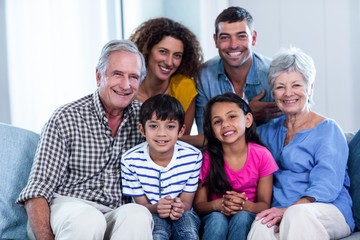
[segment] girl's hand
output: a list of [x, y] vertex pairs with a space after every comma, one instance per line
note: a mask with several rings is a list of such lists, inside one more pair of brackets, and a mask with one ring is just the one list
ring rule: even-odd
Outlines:
[[266, 225], [269, 228], [275, 225], [274, 231], [277, 232], [279, 232], [279, 225], [281, 221], [286, 208], [276, 208], [272, 207], [274, 208], [267, 209], [257, 214], [255, 220], [261, 220], [261, 223]]
[[181, 218], [184, 212], [184, 206], [185, 206], [181, 199], [178, 197], [176, 197], [173, 202], [172, 205], [171, 211], [169, 216], [173, 221], [178, 219]]
[[169, 217], [172, 209], [172, 205], [173, 201], [170, 196], [166, 196], [166, 197], [160, 199], [157, 204], [157, 212], [160, 218], [165, 218]]
[[223, 196], [224, 200], [223, 204], [226, 211], [233, 215], [240, 211], [245, 209], [245, 206], [248, 199], [245, 194], [246, 193], [238, 193], [234, 191], [227, 191], [225, 195]]

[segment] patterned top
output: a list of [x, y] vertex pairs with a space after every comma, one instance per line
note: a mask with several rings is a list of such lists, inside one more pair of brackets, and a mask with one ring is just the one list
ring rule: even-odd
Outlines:
[[121, 179], [119, 167], [121, 156], [127, 150], [143, 141], [137, 128], [140, 104], [135, 100], [125, 109], [122, 121], [116, 137], [112, 138], [112, 132], [108, 124], [108, 120], [99, 98], [98, 90], [96, 92], [57, 109], [43, 129], [28, 183], [19, 196], [17, 202], [22, 203], [31, 198], [44, 197], [49, 203], [55, 193], [65, 196], [74, 197], [98, 203], [114, 209], [124, 203], [121, 191]]
[[199, 174], [202, 161], [202, 155], [200, 151], [194, 147], [186, 143], [177, 140], [174, 150], [173, 156], [169, 164], [165, 168], [154, 163], [150, 157], [148, 150], [148, 145], [146, 142], [139, 145], [130, 150], [123, 155], [121, 163], [123, 190], [124, 195], [128, 195], [134, 197], [144, 196], [145, 195], [151, 204], [155, 204], [162, 198], [168, 195], [173, 198], [177, 197], [183, 192], [194, 192], [197, 190]]

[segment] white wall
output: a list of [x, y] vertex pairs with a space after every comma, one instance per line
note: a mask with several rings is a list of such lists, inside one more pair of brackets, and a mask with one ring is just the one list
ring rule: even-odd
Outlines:
[[96, 90], [95, 68], [102, 46], [109, 40], [116, 37], [116, 29], [115, 18], [117, 10], [115, 0], [94, 0], [90, 1], [84, 0], [63, 0], [59, 1], [37, 0], [5, 0], [8, 52], [9, 91], [10, 95], [12, 125], [22, 127], [39, 132], [45, 122], [57, 107], [81, 97]]
[[302, 48], [315, 59], [318, 72], [315, 89], [315, 103], [314, 110], [336, 120], [346, 132], [359, 129], [360, 109], [357, 105], [360, 101], [358, 92], [360, 88], [360, 48], [357, 42], [360, 37], [360, 0], [252, 0], [137, 0], [123, 0], [124, 22], [120, 18], [120, 0], [63, 0], [59, 1], [37, 0], [4, 0], [6, 6], [0, 4], [0, 19], [4, 19], [5, 12], [6, 27], [0, 24], [0, 58], [1, 62], [0, 85], [1, 90], [0, 121], [11, 120], [11, 124], [39, 132], [44, 123], [56, 108], [95, 90], [95, 68], [101, 48], [108, 40], [122, 37], [121, 25], [124, 25], [124, 38], [128, 38], [131, 32], [143, 21], [151, 17], [166, 16], [181, 22], [192, 30], [198, 36], [204, 52], [205, 60], [217, 54], [212, 37], [216, 16], [229, 5], [240, 5], [249, 10], [255, 19], [255, 27], [258, 32], [258, 40], [255, 50], [271, 57], [282, 47], [292, 44]]
[[360, 69], [359, 65], [360, 55], [360, 46], [357, 42], [360, 36], [360, 0], [354, 0], [301, 0], [258, 0], [254, 1], [238, 0], [230, 0], [230, 5], [237, 5], [245, 8], [252, 14], [258, 35], [258, 39], [255, 50], [271, 57], [282, 47], [293, 45], [301, 48], [314, 58], [317, 69], [317, 78], [315, 83], [314, 102], [313, 109], [319, 113], [336, 120], [345, 131], [354, 131], [360, 128], [360, 110], [358, 106], [360, 102], [359, 85]]
[[4, 1], [0, 0], [0, 122], [7, 123], [11, 123], [9, 95], [8, 76], [7, 52], [7, 47], [6, 36], [4, 33], [6, 32], [5, 11], [5, 5]]

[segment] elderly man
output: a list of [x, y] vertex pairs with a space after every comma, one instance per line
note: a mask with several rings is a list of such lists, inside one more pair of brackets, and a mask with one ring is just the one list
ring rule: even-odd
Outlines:
[[113, 40], [103, 47], [96, 70], [97, 90], [93, 93], [57, 109], [43, 128], [40, 140], [28, 183], [21, 193], [17, 201], [25, 206], [29, 219], [29, 237], [39, 239], [96, 239], [152, 239], [152, 217], [149, 211], [143, 206], [129, 203], [123, 198], [121, 189], [120, 162], [121, 156], [124, 152], [142, 141], [142, 137], [137, 129], [139, 107], [139, 103], [134, 99], [140, 83], [146, 74], [144, 58], [134, 44], [128, 41]]

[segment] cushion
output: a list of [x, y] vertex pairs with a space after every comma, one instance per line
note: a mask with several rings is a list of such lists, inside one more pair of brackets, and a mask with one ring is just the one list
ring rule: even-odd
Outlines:
[[39, 135], [33, 132], [23, 129], [0, 123], [0, 177], [0, 239], [27, 239], [26, 229], [27, 217], [25, 209], [15, 203], [15, 202], [21, 191], [27, 183], [37, 145], [39, 140]]
[[356, 230], [360, 231], [360, 175], [360, 129], [351, 140], [349, 143], [349, 150], [348, 171], [350, 179], [350, 189], [349, 191], [353, 201], [353, 213], [355, 221]]

